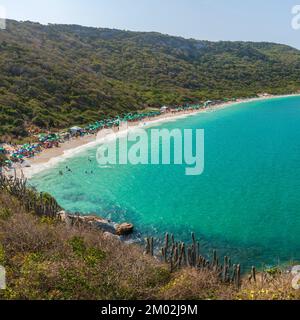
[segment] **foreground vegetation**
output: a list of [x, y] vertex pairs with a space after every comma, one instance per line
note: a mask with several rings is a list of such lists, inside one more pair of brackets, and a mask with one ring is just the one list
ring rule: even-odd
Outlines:
[[91, 28], [72, 25], [45, 25], [29, 22], [19, 22], [7, 20], [7, 29], [0, 32], [0, 136], [6, 142], [11, 137], [25, 137], [35, 128], [65, 128], [74, 125], [82, 125], [111, 116], [137, 110], [169, 104], [173, 105], [202, 100], [252, 96], [260, 92], [279, 93], [288, 93], [297, 91], [300, 87], [300, 51], [287, 46], [268, 43], [233, 42], [214, 42], [190, 40], [154, 33], [132, 32], [116, 30]]
[[[241, 280], [240, 289], [231, 283], [222, 283], [213, 270], [185, 267], [171, 271], [169, 265], [160, 261], [153, 257], [145, 254], [140, 246], [124, 244], [112, 236], [82, 224], [67, 225], [50, 214], [45, 214], [44, 208], [55, 208], [55, 201], [48, 195], [41, 195], [31, 190], [32, 200], [27, 196], [21, 201], [19, 197], [20, 189], [14, 196], [12, 190], [1, 188], [0, 193], [0, 265], [5, 266], [7, 273], [7, 289], [0, 292], [0, 299], [181, 299], [300, 299], [300, 292], [293, 289], [291, 285], [292, 275], [277, 268], [256, 275], [256, 281], [250, 280], [246, 277]], [[40, 204], [28, 206], [28, 202]]]

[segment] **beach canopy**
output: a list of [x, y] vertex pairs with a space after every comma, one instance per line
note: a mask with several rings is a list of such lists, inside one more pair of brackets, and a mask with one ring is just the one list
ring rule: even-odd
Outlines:
[[84, 130], [80, 127], [76, 126], [75, 126], [71, 128], [70, 129], [71, 132], [76, 132]]
[[[82, 128], [78, 126], [74, 126], [69, 129], [61, 133], [43, 133], [38, 135], [39, 143], [33, 144], [25, 144], [21, 146], [17, 150], [12, 146], [8, 145], [4, 147], [0, 143], [0, 153], [7, 151], [14, 159], [21, 159], [33, 156], [36, 152], [39, 152], [41, 147], [45, 144], [49, 147], [53, 146], [53, 142], [61, 141], [61, 139], [74, 134], [80, 133], [80, 135], [92, 133], [103, 128], [110, 128], [116, 126], [120, 126], [122, 123], [138, 121], [142, 121], [147, 118], [151, 118], [162, 114], [170, 108], [166, 106], [162, 106], [160, 110], [147, 112], [134, 112], [127, 113], [122, 115], [96, 121]], [[171, 110], [177, 112], [185, 110], [192, 110], [207, 106], [209, 104], [213, 102], [209, 100], [202, 104], [194, 104], [194, 105], [186, 103], [180, 106], [173, 106]]]

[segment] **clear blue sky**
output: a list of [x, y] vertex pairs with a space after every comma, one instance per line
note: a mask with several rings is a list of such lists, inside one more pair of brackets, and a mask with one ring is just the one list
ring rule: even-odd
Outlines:
[[300, 49], [300, 31], [293, 30], [291, 26], [292, 15], [291, 10], [294, 5], [300, 4], [300, 0], [0, 0], [0, 4], [6, 8], [8, 18], [19, 20], [26, 20], [37, 21], [45, 24], [50, 23], [78, 24], [87, 26], [104, 27], [138, 31], [154, 31], [191, 38], [210, 40], [237, 40], [266, 41], [289, 44]]

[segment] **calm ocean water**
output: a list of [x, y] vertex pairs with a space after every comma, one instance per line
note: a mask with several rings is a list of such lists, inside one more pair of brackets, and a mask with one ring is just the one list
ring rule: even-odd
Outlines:
[[[189, 241], [191, 232], [195, 232], [203, 250], [208, 256], [215, 247], [222, 255], [226, 254], [236, 261], [248, 267], [253, 264], [259, 267], [263, 264], [272, 265], [300, 259], [300, 97], [294, 97], [255, 102], [233, 106], [222, 110], [201, 114], [172, 122], [160, 124], [161, 128], [173, 129], [198, 128], [205, 129], [205, 172], [200, 176], [185, 176], [185, 166], [172, 165], [166, 166], [160, 165], [134, 166], [133, 165], [100, 167], [96, 161], [96, 148], [89, 149], [33, 177], [31, 181], [39, 190], [51, 193], [65, 209], [85, 213], [95, 213], [118, 222], [128, 221], [134, 223], [136, 230], [144, 236], [151, 235], [162, 238], [166, 231], [173, 233], [178, 240]], [[72, 173], [67, 173], [65, 169], [66, 165], [72, 169]], [[64, 170], [64, 176], [59, 176], [59, 170]]]

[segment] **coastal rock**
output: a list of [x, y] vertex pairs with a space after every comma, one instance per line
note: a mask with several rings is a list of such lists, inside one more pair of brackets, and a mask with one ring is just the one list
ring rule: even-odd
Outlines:
[[119, 225], [116, 227], [116, 234], [120, 236], [128, 235], [132, 233], [134, 228], [133, 224], [128, 223], [124, 223]]
[[116, 232], [115, 225], [111, 222], [98, 216], [88, 215], [90, 216], [80, 216], [79, 219], [84, 223], [91, 225], [96, 228], [101, 230], [105, 232], [108, 232], [112, 234], [116, 234]]
[[105, 232], [108, 232], [114, 235], [116, 234], [116, 230], [113, 223], [110, 222], [106, 220], [102, 219], [103, 220], [99, 219], [93, 223], [96, 228], [100, 229]]
[[100, 217], [91, 215], [87, 215], [89, 216], [79, 216], [79, 220], [80, 218], [83, 222], [91, 224], [103, 221], [108, 222]]
[[80, 216], [80, 215], [69, 214], [65, 211], [58, 212], [58, 214], [62, 222], [66, 223], [68, 226], [75, 225], [79, 223], [89, 225], [104, 232], [106, 237], [110, 237], [116, 239], [121, 240], [122, 237], [132, 234], [134, 228], [133, 224], [127, 223], [117, 224], [109, 220], [100, 217], [95, 215]]

